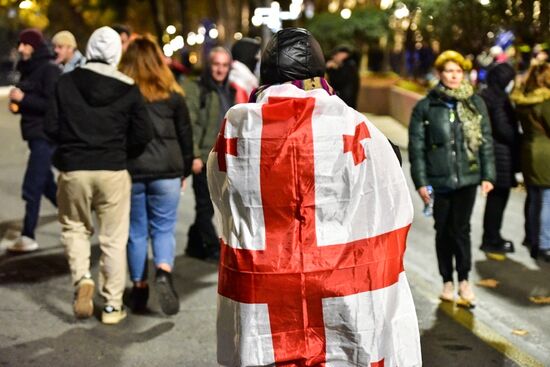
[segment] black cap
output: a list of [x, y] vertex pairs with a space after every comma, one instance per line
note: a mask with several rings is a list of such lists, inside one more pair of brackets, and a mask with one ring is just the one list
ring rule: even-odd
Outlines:
[[302, 80], [311, 78], [324, 76], [325, 72], [325, 61], [321, 47], [317, 41], [310, 32], [302, 28], [286, 28], [276, 33], [268, 44], [262, 55], [261, 64], [261, 84], [275, 84], [295, 80]]

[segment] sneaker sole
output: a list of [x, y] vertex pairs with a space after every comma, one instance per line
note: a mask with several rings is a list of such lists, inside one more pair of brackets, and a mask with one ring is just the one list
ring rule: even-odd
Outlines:
[[173, 315], [179, 312], [180, 304], [179, 306], [179, 301], [178, 297], [174, 294], [170, 288], [169, 284], [163, 282], [161, 283], [156, 283], [155, 286], [156, 291], [159, 303], [163, 312], [168, 315]]
[[94, 291], [95, 287], [93, 283], [85, 283], [80, 285], [77, 292], [77, 296], [73, 307], [76, 318], [88, 318], [92, 316], [93, 312], [93, 299]]
[[36, 251], [39, 247], [37, 243], [36, 245], [32, 246], [28, 246], [24, 248], [12, 247], [6, 249], [10, 252], [17, 253], [27, 253]]
[[102, 315], [102, 322], [103, 324], [112, 325], [120, 323], [123, 320], [127, 317], [127, 312], [123, 310], [123, 311], [119, 312], [107, 313], [104, 312]]

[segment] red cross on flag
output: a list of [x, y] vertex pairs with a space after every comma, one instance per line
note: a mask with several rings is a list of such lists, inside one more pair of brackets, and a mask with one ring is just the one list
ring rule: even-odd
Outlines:
[[305, 91], [289, 84], [267, 88], [255, 103], [237, 105], [228, 112], [216, 145], [208, 160], [208, 183], [221, 230], [221, 249], [218, 292], [218, 362], [223, 366], [341, 366], [393, 367], [421, 366], [421, 358], [418, 325], [413, 302], [403, 265], [407, 234], [412, 220], [413, 210], [405, 178], [394, 152], [384, 135], [361, 114], [348, 107], [338, 98], [321, 89]]

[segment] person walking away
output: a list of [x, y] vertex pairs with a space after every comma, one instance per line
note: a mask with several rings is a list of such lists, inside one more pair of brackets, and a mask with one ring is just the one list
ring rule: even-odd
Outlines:
[[519, 87], [512, 93], [511, 98], [516, 107], [516, 112], [521, 124], [523, 132], [521, 146], [521, 168], [528, 191], [527, 200], [527, 210], [526, 225], [527, 229], [526, 238], [531, 247], [531, 256], [536, 259], [541, 258], [550, 263], [550, 114], [550, 63], [544, 62], [532, 65], [526, 77], [525, 85]]
[[29, 252], [37, 250], [39, 246], [35, 236], [35, 232], [38, 222], [42, 195], [46, 197], [53, 205], [57, 207], [56, 192], [57, 188], [51, 166], [51, 159], [54, 147], [44, 133], [44, 119], [48, 106], [48, 100], [53, 97], [55, 85], [61, 72], [53, 62], [53, 57], [48, 48], [41, 32], [36, 29], [25, 29], [19, 35], [18, 51], [21, 59], [16, 66], [22, 77], [15, 87], [9, 91], [10, 111], [21, 115], [21, 129], [23, 140], [27, 141], [30, 151], [22, 187], [22, 198], [26, 202], [25, 213], [21, 235], [17, 240], [8, 250], [14, 252]]
[[65, 73], [69, 72], [80, 66], [84, 65], [86, 61], [85, 58], [77, 48], [76, 40], [73, 34], [66, 29], [55, 34], [52, 40], [56, 57], [55, 62], [62, 67], [62, 72]]
[[99, 292], [106, 302], [100, 319], [106, 324], [117, 324], [127, 316], [122, 304], [122, 298], [125, 286], [127, 265], [126, 248], [128, 240], [131, 186], [131, 180], [127, 170], [127, 158], [140, 155], [152, 136], [152, 128], [142, 95], [132, 79], [116, 70], [121, 56], [121, 44], [119, 35], [110, 27], [101, 27], [93, 32], [88, 42], [86, 51], [87, 63], [60, 78], [55, 91], [55, 98], [48, 113], [46, 134], [58, 144], [54, 157], [54, 164], [60, 172], [58, 183], [59, 222], [62, 228], [61, 241], [65, 248], [75, 290], [73, 308], [76, 318], [87, 318], [93, 314], [93, 297], [95, 285], [90, 273], [90, 237], [94, 232], [92, 210], [96, 212], [99, 244], [101, 251], [100, 261]]
[[357, 106], [357, 100], [360, 82], [359, 75], [359, 67], [358, 62], [354, 56], [352, 50], [346, 46], [341, 46], [333, 50], [331, 58], [326, 64], [328, 77], [329, 81], [339, 97], [349, 106], [355, 109]]
[[153, 125], [153, 139], [140, 156], [129, 160], [128, 167], [133, 182], [132, 187], [130, 221], [130, 231], [128, 243], [128, 260], [130, 275], [133, 285], [131, 303], [133, 312], [143, 312], [146, 308], [149, 292], [147, 277], [147, 269], [148, 239], [151, 239], [156, 276], [155, 287], [161, 307], [164, 313], [171, 315], [179, 312], [179, 299], [173, 285], [172, 275], [176, 248], [175, 229], [180, 193], [183, 180], [190, 175], [193, 156], [193, 139], [189, 113], [183, 95], [183, 91], [165, 62], [161, 49], [150, 35], [138, 37], [131, 41], [122, 58], [119, 69], [135, 81], [146, 101], [146, 106]]
[[411, 165], [411, 175], [415, 186], [422, 200], [427, 204], [431, 200], [427, 186], [432, 185], [434, 192], [433, 214], [436, 234], [436, 248], [439, 271], [443, 279], [443, 288], [440, 298], [444, 301], [454, 301], [453, 262], [454, 259], [458, 275], [460, 300], [467, 305], [473, 305], [475, 295], [468, 280], [471, 264], [470, 220], [476, 196], [476, 186], [481, 183], [481, 192], [486, 195], [492, 190], [495, 179], [494, 157], [489, 117], [483, 100], [473, 92], [473, 88], [464, 78], [464, 72], [470, 69], [471, 63], [457, 52], [448, 50], [438, 56], [434, 65], [439, 74], [440, 82], [428, 95], [417, 103], [413, 110], [409, 127], [409, 157]]
[[503, 239], [500, 232], [505, 208], [509, 197], [511, 187], [516, 187], [515, 173], [519, 166], [519, 144], [520, 140], [519, 125], [509, 98], [509, 94], [514, 82], [515, 72], [512, 66], [506, 63], [500, 63], [489, 69], [486, 80], [487, 86], [480, 94], [488, 109], [490, 119], [494, 150], [496, 173], [495, 188], [487, 195], [483, 224], [483, 235], [480, 249], [485, 252], [502, 253], [514, 252], [514, 244], [509, 240]]
[[234, 44], [231, 49], [231, 52], [233, 60], [229, 76], [229, 81], [236, 91], [236, 103], [248, 103], [250, 95], [254, 89], [258, 88], [258, 78], [254, 73], [256, 70], [258, 63], [261, 46], [258, 40], [245, 37]]
[[219, 242], [218, 235], [212, 221], [214, 212], [208, 189], [205, 163], [214, 145], [225, 115], [229, 108], [235, 104], [236, 91], [230, 84], [228, 80], [229, 71], [231, 66], [231, 56], [228, 50], [222, 47], [214, 47], [208, 55], [208, 61], [202, 76], [197, 83], [184, 78], [182, 86], [186, 94], [193, 129], [194, 149], [194, 158], [192, 166], [193, 180], [193, 187], [196, 204], [196, 213], [195, 220], [189, 230], [186, 254], [192, 257], [217, 262], [219, 255]]

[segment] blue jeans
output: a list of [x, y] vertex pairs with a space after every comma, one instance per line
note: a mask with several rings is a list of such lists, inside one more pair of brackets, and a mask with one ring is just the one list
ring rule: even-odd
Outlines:
[[129, 239], [128, 246], [128, 259], [130, 275], [133, 282], [147, 280], [147, 261], [148, 239], [151, 238], [155, 266], [162, 263], [166, 263], [173, 267], [175, 254], [175, 226], [177, 218], [177, 210], [180, 198], [181, 178], [175, 178], [133, 182], [132, 186]]
[[55, 206], [57, 206], [56, 194], [57, 188], [51, 166], [51, 159], [55, 148], [46, 139], [33, 139], [28, 141], [28, 146], [30, 150], [26, 171], [24, 177], [22, 189], [22, 196], [26, 204], [23, 224], [22, 235], [35, 239], [35, 231], [38, 221], [41, 201], [41, 197], [44, 196]]
[[528, 240], [532, 245], [542, 250], [550, 250], [550, 188], [535, 186], [531, 185], [527, 187], [528, 191], [528, 203], [526, 223], [526, 227], [527, 231], [526, 236]]

